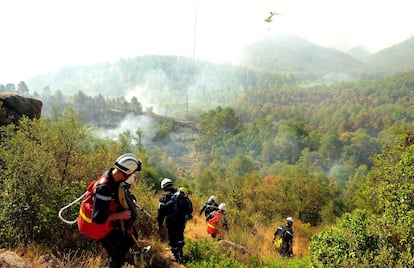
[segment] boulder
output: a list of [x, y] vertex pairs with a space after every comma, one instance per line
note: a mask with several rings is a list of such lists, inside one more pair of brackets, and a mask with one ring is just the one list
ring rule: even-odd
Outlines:
[[25, 263], [22, 258], [15, 253], [11, 251], [5, 251], [0, 253], [0, 267], [9, 268], [25, 268], [27, 267]]
[[41, 117], [42, 101], [35, 99], [21, 96], [16, 93], [12, 92], [6, 92], [4, 93], [0, 93], [0, 125], [8, 123], [12, 123], [17, 124], [19, 120], [24, 115], [32, 119]]

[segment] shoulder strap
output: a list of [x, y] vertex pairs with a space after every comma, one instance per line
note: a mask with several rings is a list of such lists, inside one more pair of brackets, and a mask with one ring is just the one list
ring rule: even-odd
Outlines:
[[96, 180], [93, 187], [93, 191], [95, 198], [105, 201], [111, 201], [113, 198], [110, 196], [106, 196], [96, 193], [96, 188], [101, 185], [109, 182], [109, 180], [105, 175], [104, 177], [105, 173], [100, 179]]

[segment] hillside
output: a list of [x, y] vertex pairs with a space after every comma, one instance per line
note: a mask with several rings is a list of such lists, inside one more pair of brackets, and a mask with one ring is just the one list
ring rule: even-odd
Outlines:
[[410, 71], [414, 69], [414, 37], [412, 37], [401, 43], [391, 47], [382, 50], [368, 57], [367, 62], [375, 71], [388, 72], [393, 73]]
[[362, 62], [366, 64], [367, 60], [371, 55], [367, 48], [366, 48], [362, 46], [356, 46], [358, 47], [354, 47], [348, 50], [347, 53], [348, 54], [354, 58], [357, 59]]
[[304, 39], [298, 37], [287, 35], [276, 35], [265, 38], [254, 43], [245, 49], [242, 57], [241, 64], [254, 69], [276, 72], [295, 72], [323, 73], [336, 72], [353, 73], [364, 66], [363, 63], [342, 52], [332, 49], [318, 46]]
[[100, 64], [92, 66], [78, 66], [66, 67], [57, 72], [39, 76], [29, 80], [27, 84], [32, 94], [45, 95], [61, 98], [62, 94], [69, 95], [85, 95], [109, 98], [120, 97], [130, 98], [134, 96], [138, 98], [144, 109], [151, 109], [158, 114], [183, 117], [188, 110], [203, 111], [213, 108], [219, 105], [226, 105], [242, 94], [249, 90], [268, 88], [277, 88], [296, 85], [296, 78], [291, 75], [253, 70], [240, 66], [215, 64], [203, 61], [194, 61], [189, 58], [170, 56], [145, 56], [120, 60], [113, 64]]
[[[239, 65], [214, 64], [206, 61], [194, 61], [189, 58], [173, 56], [158, 56], [152, 55], [122, 59], [112, 64], [106, 63], [87, 66], [68, 66], [57, 72], [40, 75], [27, 81], [27, 85], [33, 95], [55, 95], [54, 98], [61, 98], [62, 94], [71, 95], [75, 94], [104, 97], [127, 97], [136, 96], [143, 107], [143, 110], [150, 109], [159, 114], [183, 118], [189, 113], [209, 110], [219, 105], [223, 106], [227, 105], [248, 92], [266, 89], [277, 89], [296, 86], [329, 85], [357, 80], [370, 80], [379, 79], [391, 74], [414, 69], [413, 38], [400, 44], [371, 55], [364, 48], [356, 47], [346, 53], [318, 46], [306, 40], [294, 36], [278, 35], [263, 39], [248, 46], [244, 52]], [[45, 100], [45, 112], [48, 108], [48, 100]]]
[[[211, 267], [219, 261], [218, 267], [304, 267], [330, 265], [337, 267], [363, 267], [367, 262], [376, 267], [398, 266], [411, 267], [413, 242], [412, 237], [414, 151], [412, 135], [389, 149], [381, 145], [393, 145], [407, 133], [412, 133], [414, 118], [413, 101], [414, 71], [380, 80], [351, 83], [334, 86], [269, 88], [265, 90], [246, 91], [231, 107], [219, 107], [204, 113], [189, 115], [196, 120], [188, 122], [153, 115], [151, 128], [156, 130], [149, 146], [140, 139], [148, 135], [141, 120], [130, 133], [125, 133], [118, 140], [100, 139], [93, 136], [77, 114], [72, 111], [33, 121], [22, 120], [18, 133], [13, 127], [3, 128], [0, 155], [3, 165], [0, 174], [1, 187], [0, 210], [0, 231], [3, 247], [11, 248], [32, 243], [44, 243], [59, 252], [83, 248], [90, 249], [90, 243], [61, 223], [56, 212], [83, 192], [88, 182], [102, 173], [121, 152], [136, 152], [143, 161], [143, 169], [133, 190], [138, 202], [154, 215], [157, 210], [160, 180], [166, 177], [172, 178], [191, 193], [196, 209], [212, 193], [228, 206], [226, 212], [231, 227], [228, 240], [255, 251], [255, 256], [239, 256], [217, 250], [203, 239], [188, 242], [188, 255], [194, 267]], [[295, 243], [302, 241], [294, 250], [298, 257], [286, 260], [292, 266], [284, 265], [274, 252], [270, 253], [272, 230], [288, 215], [295, 218]], [[119, 105], [116, 115], [131, 108], [141, 117], [147, 114], [125, 102], [117, 103], [112, 99], [92, 98], [79, 94], [76, 99], [78, 105], [96, 110]], [[158, 242], [158, 229], [153, 217], [137, 217], [142, 239], [150, 238], [163, 254], [167, 245]], [[188, 232], [203, 238], [205, 225], [199, 221], [197, 225], [188, 224]], [[56, 103], [62, 107], [62, 98], [55, 98]], [[71, 216], [77, 215], [78, 209], [74, 207]], [[95, 116], [110, 116], [102, 111]]]

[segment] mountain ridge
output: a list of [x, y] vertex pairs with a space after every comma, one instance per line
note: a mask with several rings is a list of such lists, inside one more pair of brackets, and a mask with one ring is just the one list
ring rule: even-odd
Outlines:
[[362, 68], [365, 64], [347, 54], [331, 48], [327, 48], [319, 46], [299, 37], [291, 35], [276, 35], [264, 38], [252, 44], [245, 49], [242, 55], [241, 65], [259, 70], [274, 71], [307, 72], [353, 72], [359, 68]]
[[[106, 63], [89, 66], [68, 66], [57, 72], [40, 75], [28, 80], [29, 87], [36, 92], [49, 88], [54, 90], [58, 89], [67, 94], [73, 94], [79, 91], [92, 95], [98, 93], [107, 96], [125, 96], [129, 90], [133, 90], [137, 87], [144, 87], [151, 90], [163, 91], [167, 95], [171, 93], [173, 97], [178, 96], [174, 91], [180, 92], [185, 91], [189, 95], [199, 93], [207, 88], [211, 88], [224, 95], [231, 90], [242, 89], [280, 88], [286, 85], [301, 84], [309, 85], [322, 84], [329, 84], [359, 80], [370, 80], [385, 77], [400, 72], [414, 70], [414, 37], [401, 43], [373, 54], [369, 54], [364, 48], [358, 47], [346, 52], [319, 46], [299, 37], [286, 35], [278, 35], [265, 38], [249, 45], [243, 53], [242, 59], [238, 65], [224, 64], [217, 64], [185, 57], [171, 56], [144, 56], [122, 59], [112, 64]], [[265, 83], [256, 84], [267, 76]]]
[[338, 72], [352, 74], [357, 74], [363, 72], [387, 72], [392, 73], [403, 72], [414, 70], [414, 36], [398, 44], [381, 50], [375, 53], [369, 53], [367, 49], [361, 46], [354, 47], [345, 52], [330, 48], [323, 47], [315, 44], [305, 39], [292, 35], [284, 35], [275, 35], [267, 37], [253, 43], [246, 48], [242, 56], [241, 64], [255, 69], [270, 71], [311, 72]]

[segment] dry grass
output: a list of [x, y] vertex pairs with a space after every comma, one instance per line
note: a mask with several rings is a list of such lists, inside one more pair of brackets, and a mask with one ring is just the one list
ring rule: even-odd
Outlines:
[[204, 216], [199, 216], [198, 214], [194, 216], [192, 220], [187, 223], [185, 231], [185, 236], [192, 239], [197, 240], [203, 238], [210, 237], [206, 230], [206, 222]]
[[[24, 260], [29, 264], [28, 267], [37, 268], [45, 267], [94, 268], [106, 267], [106, 254], [104, 250], [95, 254], [82, 253], [75, 251], [63, 253], [56, 257], [52, 254], [50, 249], [45, 248], [38, 245], [21, 246], [15, 250], [18, 255], [23, 256]], [[257, 224], [255, 234], [247, 233], [240, 234], [230, 233], [226, 239], [230, 240], [245, 241], [240, 243], [246, 248], [251, 255], [267, 258], [277, 259], [281, 258], [274, 248], [272, 242], [274, 230], [280, 225], [285, 223], [281, 222], [269, 227]], [[146, 240], [139, 240], [140, 247], [151, 245], [151, 252], [143, 262], [141, 267], [172, 267], [169, 251], [167, 242], [161, 242], [157, 237]], [[296, 219], [294, 225], [294, 237], [293, 252], [296, 257], [301, 258], [308, 256], [308, 250], [311, 234], [316, 231], [307, 224], [303, 224], [301, 221]], [[185, 231], [185, 237], [196, 241], [200, 239], [210, 239], [210, 235], [206, 232], [206, 223], [204, 215], [199, 216], [197, 210], [195, 210], [193, 219], [187, 223]], [[125, 265], [126, 268], [130, 268], [135, 266], [129, 265]], [[44, 266], [46, 262], [49, 266]], [[246, 258], [246, 255], [240, 258]]]
[[[245, 246], [251, 254], [263, 257], [278, 258], [280, 257], [274, 248], [272, 242], [274, 230], [280, 225], [285, 223], [279, 223], [272, 227], [262, 226], [260, 224], [256, 225], [256, 234], [242, 234], [246, 236], [246, 238], [242, 240], [246, 242]], [[301, 258], [309, 255], [308, 248], [309, 246], [311, 233], [314, 232], [308, 224], [303, 224], [300, 220], [296, 220], [293, 227], [294, 231], [294, 240], [293, 249], [294, 255]], [[204, 216], [194, 215], [193, 221], [188, 222], [185, 232], [186, 237], [196, 240], [211, 237], [206, 231], [206, 224]]]
[[[257, 225], [255, 234], [238, 234], [239, 239], [241, 235], [246, 237], [241, 241], [246, 241], [244, 246], [248, 249], [251, 254], [263, 257], [276, 258], [280, 257], [272, 244], [273, 234], [278, 225], [284, 224], [280, 223], [270, 227], [266, 226]], [[314, 232], [308, 224], [304, 224], [299, 220], [295, 220], [293, 228], [294, 232], [293, 251], [294, 255], [299, 258], [306, 257], [309, 253], [308, 249], [312, 232]], [[185, 232], [185, 236], [191, 239], [197, 240], [203, 238], [210, 237], [206, 230], [206, 223], [203, 216], [195, 215], [192, 221], [188, 222]], [[233, 235], [237, 235], [237, 234], [230, 234], [230, 238]]]
[[53, 267], [60, 268], [98, 268], [105, 267], [106, 263], [106, 259], [103, 252], [97, 255], [90, 253], [75, 251], [69, 251], [64, 253], [60, 253], [57, 257], [52, 253], [50, 248], [47, 248], [41, 245], [36, 245], [32, 244], [30, 245], [17, 247], [14, 251], [20, 256], [21, 256], [28, 267], [35, 268]]

